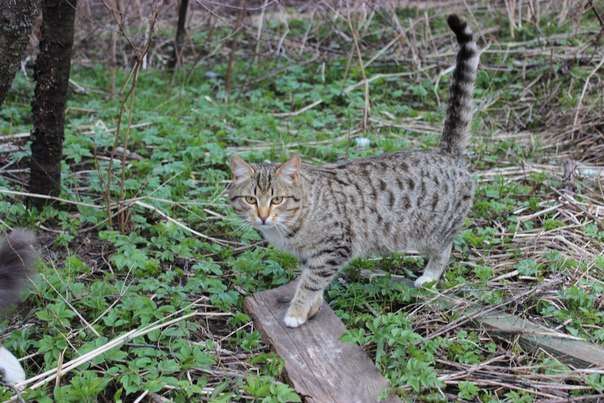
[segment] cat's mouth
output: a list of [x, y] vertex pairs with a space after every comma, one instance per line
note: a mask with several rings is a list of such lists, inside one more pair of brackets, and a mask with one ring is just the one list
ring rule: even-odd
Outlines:
[[276, 225], [276, 223], [274, 219], [270, 217], [264, 218], [266, 219], [256, 218], [254, 220], [253, 225], [259, 228], [264, 229], [272, 227]]

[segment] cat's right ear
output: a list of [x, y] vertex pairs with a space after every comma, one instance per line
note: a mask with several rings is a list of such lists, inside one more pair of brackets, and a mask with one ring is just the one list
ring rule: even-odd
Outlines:
[[244, 180], [250, 178], [254, 174], [254, 170], [252, 166], [246, 162], [240, 157], [237, 155], [231, 156], [231, 163], [232, 179], [234, 183], [238, 183]]

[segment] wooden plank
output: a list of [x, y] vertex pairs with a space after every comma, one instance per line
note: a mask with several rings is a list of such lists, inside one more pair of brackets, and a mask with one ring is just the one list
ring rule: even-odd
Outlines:
[[295, 285], [291, 283], [281, 287], [255, 294], [245, 299], [244, 307], [252, 317], [257, 328], [261, 331], [268, 342], [284, 360], [286, 374], [295, 390], [308, 402], [318, 403], [329, 402], [342, 403], [401, 402], [398, 398], [390, 396], [384, 400], [379, 399], [388, 387], [388, 382], [380, 374], [365, 352], [357, 345], [341, 342], [340, 338], [345, 331], [345, 326], [325, 302], [317, 315], [302, 326], [294, 329], [285, 327], [282, 320], [289, 301], [293, 294]]
[[459, 298], [443, 296], [436, 303], [446, 308], [465, 307], [464, 316], [470, 317], [473, 323], [484, 328], [493, 335], [507, 341], [516, 336], [522, 347], [528, 351], [535, 351], [541, 349], [551, 353], [561, 361], [578, 368], [600, 367], [604, 369], [604, 348], [597, 345], [532, 322], [526, 319], [498, 310], [490, 310], [482, 314], [488, 307], [484, 306], [476, 307], [476, 305]]
[[539, 348], [551, 353], [561, 361], [578, 368], [600, 367], [604, 369], [604, 348], [592, 343], [576, 339], [548, 328], [507, 313], [497, 312], [480, 317], [477, 322], [500, 337], [509, 340], [511, 335], [518, 335], [520, 344], [529, 351], [534, 351]]
[[[460, 298], [442, 295], [434, 303], [445, 309], [464, 309], [463, 315], [470, 318], [473, 323], [486, 329], [495, 336], [508, 341], [513, 337], [517, 336], [521, 345], [528, 351], [544, 350], [554, 355], [561, 361], [578, 368], [600, 367], [604, 369], [604, 348], [593, 343], [587, 342], [534, 323], [526, 319], [497, 310], [480, 314], [480, 311], [489, 307], [479, 307]], [[379, 271], [370, 271], [362, 270], [360, 276], [371, 279], [389, 274]], [[391, 276], [392, 280], [403, 283], [411, 287], [413, 286], [412, 281], [401, 276]]]
[[[295, 390], [303, 396], [306, 402], [377, 402], [381, 392], [387, 388], [387, 382], [379, 373], [362, 349], [355, 345], [343, 343], [339, 340], [346, 328], [325, 302], [318, 315], [299, 328], [291, 329], [284, 326], [282, 320], [289, 300], [293, 294], [293, 283], [282, 287], [253, 295], [245, 299], [245, 309], [253, 318], [257, 328], [262, 332], [268, 342], [284, 360], [286, 373]], [[462, 299], [443, 295], [434, 302], [444, 309], [464, 309], [463, 316], [470, 318], [473, 323], [484, 328], [496, 337], [509, 341], [516, 336], [520, 344], [528, 351], [544, 350], [554, 355], [561, 361], [578, 368], [604, 367], [604, 348], [600, 346], [556, 331], [522, 318], [497, 310], [480, 313], [485, 307], [478, 307]], [[412, 281], [396, 276], [393, 280], [412, 285]], [[377, 277], [383, 273], [360, 273], [368, 277]], [[383, 402], [399, 402], [398, 398], [390, 396]]]

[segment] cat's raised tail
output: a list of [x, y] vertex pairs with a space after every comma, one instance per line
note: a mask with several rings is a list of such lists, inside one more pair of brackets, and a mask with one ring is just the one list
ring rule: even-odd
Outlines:
[[468, 126], [472, 118], [472, 102], [474, 86], [480, 54], [472, 32], [465, 21], [453, 14], [448, 17], [447, 22], [450, 28], [455, 34], [460, 47], [457, 55], [456, 64], [451, 84], [448, 105], [441, 143], [441, 150], [446, 153], [458, 156], [462, 155], [466, 148], [469, 136], [468, 131]]

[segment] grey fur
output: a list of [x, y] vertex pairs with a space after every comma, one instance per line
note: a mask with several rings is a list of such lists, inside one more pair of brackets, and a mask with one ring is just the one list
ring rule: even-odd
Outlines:
[[35, 237], [32, 232], [20, 229], [16, 229], [9, 234], [0, 246], [0, 311], [17, 302], [18, 302], [20, 294], [25, 285], [25, 281], [33, 272], [32, 266], [37, 254], [34, 248], [35, 242]]
[[440, 152], [402, 152], [317, 167], [303, 164], [297, 155], [284, 164], [248, 164], [237, 156], [232, 159], [233, 180], [229, 188], [229, 197], [236, 212], [257, 228], [270, 243], [297, 256], [303, 269], [296, 293], [285, 316], [286, 325], [293, 327], [301, 325], [319, 310], [323, 297], [323, 292], [341, 268], [354, 258], [412, 249], [423, 253], [429, 260], [423, 274], [416, 282], [418, 286], [439, 279], [448, 262], [453, 238], [461, 227], [472, 205], [475, 185], [462, 157], [467, 138], [466, 130], [471, 113], [468, 109], [475, 70], [470, 68], [477, 65], [477, 52], [471, 51], [471, 34], [464, 23], [456, 17], [449, 17], [449, 24], [460, 40], [461, 48], [459, 53]]
[[460, 49], [457, 55], [456, 65], [450, 87], [450, 94], [441, 143], [441, 148], [444, 152], [456, 155], [461, 155], [467, 147], [468, 137], [467, 129], [472, 117], [472, 97], [479, 58], [479, 50], [474, 40], [472, 32], [465, 22], [456, 15], [450, 15], [447, 20], [449, 26], [456, 36]]
[[[0, 313], [13, 304], [17, 303], [21, 292], [25, 285], [26, 280], [33, 272], [32, 266], [37, 254], [34, 248], [35, 242], [35, 237], [32, 232], [20, 229], [16, 229], [9, 234], [0, 244]], [[18, 360], [7, 350], [0, 343], [0, 381], [10, 384], [21, 382], [25, 379], [25, 373]]]

